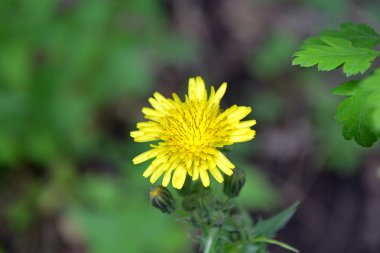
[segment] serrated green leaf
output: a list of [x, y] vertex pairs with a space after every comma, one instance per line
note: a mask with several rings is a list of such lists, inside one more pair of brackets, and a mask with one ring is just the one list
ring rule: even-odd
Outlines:
[[344, 100], [339, 106], [336, 113], [336, 119], [338, 124], [343, 124], [342, 133], [343, 137], [347, 140], [353, 139], [360, 145], [364, 147], [369, 147], [373, 145], [373, 143], [377, 141], [377, 137], [372, 128], [371, 123], [371, 116], [370, 111], [366, 103], [366, 98], [362, 96], [353, 96]]
[[[380, 133], [380, 101], [379, 102], [376, 107], [374, 111], [373, 116], [372, 118], [374, 123], [374, 127], [376, 130], [376, 132]], [[378, 99], [380, 100], [380, 98]]]
[[304, 41], [302, 47], [301, 45], [301, 49], [303, 49], [307, 48], [311, 46], [325, 46], [329, 45], [327, 44], [321, 40], [321, 38], [317, 36], [318, 37], [310, 37], [308, 38]]
[[306, 39], [303, 43], [302, 48], [312, 45], [328, 45], [320, 39], [324, 36], [330, 37], [339, 38], [352, 42], [352, 46], [357, 47], [373, 48], [375, 46], [380, 43], [380, 36], [375, 30], [368, 26], [364, 24], [344, 23], [340, 25], [341, 30], [329, 30], [323, 31], [317, 36], [310, 37]]
[[349, 140], [353, 139], [360, 145], [364, 147], [370, 147], [379, 139], [379, 129], [376, 130], [375, 125], [373, 120], [375, 113], [380, 105], [379, 101], [380, 97], [380, 70], [377, 70], [374, 74], [363, 80], [358, 85], [354, 94], [342, 101], [337, 110], [336, 115], [336, 119], [338, 123], [343, 125], [342, 132], [345, 139]]
[[351, 42], [354, 47], [359, 47], [372, 48], [380, 43], [380, 35], [372, 28], [365, 24], [355, 23], [344, 23], [340, 25], [341, 30], [330, 30], [322, 32], [321, 35], [344, 39]]
[[337, 95], [349, 96], [354, 94], [354, 93], [358, 87], [360, 80], [353, 80], [351, 81], [345, 82], [338, 86], [332, 89], [332, 94]]
[[275, 233], [286, 225], [286, 224], [294, 214], [299, 203], [297, 202], [288, 208], [268, 219], [264, 220], [260, 220], [255, 226], [255, 234], [259, 236], [271, 237], [276, 234]]
[[348, 76], [360, 73], [364, 73], [371, 65], [371, 63], [380, 53], [377, 51], [367, 48], [361, 48], [353, 47], [351, 42], [340, 38], [336, 38], [328, 36], [319, 37], [326, 45], [321, 44], [316, 41], [307, 43], [302, 49], [294, 54], [293, 65], [299, 65], [302, 67], [309, 67], [317, 65], [319, 70], [326, 71], [335, 69], [343, 65], [343, 72]]

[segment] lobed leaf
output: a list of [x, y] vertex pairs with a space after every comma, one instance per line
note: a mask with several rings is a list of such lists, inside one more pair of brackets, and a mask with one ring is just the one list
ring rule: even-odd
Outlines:
[[346, 96], [353, 95], [358, 87], [360, 82], [360, 80], [352, 80], [354, 81], [350, 81], [342, 83], [341, 85], [332, 89], [332, 94], [337, 95], [341, 95]]
[[[363, 80], [355, 84], [344, 84], [338, 87], [337, 90], [346, 91], [346, 94], [350, 96], [342, 101], [337, 110], [336, 115], [337, 124], [338, 123], [343, 125], [342, 132], [345, 139], [349, 140], [353, 139], [360, 145], [364, 147], [371, 147], [379, 138], [380, 129], [375, 127], [378, 121], [375, 115], [378, 115], [380, 108], [380, 68], [374, 74]], [[350, 89], [346, 86], [355, 86], [354, 92]]]
[[380, 96], [378, 100], [379, 101], [376, 106], [373, 113], [372, 118], [376, 132], [380, 133]]
[[378, 139], [372, 128], [371, 123], [371, 116], [370, 111], [367, 106], [365, 97], [361, 96], [352, 96], [352, 97], [345, 99], [339, 106], [336, 113], [336, 117], [337, 123], [343, 125], [342, 132], [343, 137], [347, 140], [353, 139], [360, 145], [364, 147], [368, 147], [372, 146], [374, 142]]
[[360, 48], [352, 46], [351, 42], [344, 39], [327, 36], [321, 36], [320, 41], [317, 39], [311, 39], [306, 42], [301, 50], [294, 53], [293, 65], [299, 65], [302, 67], [309, 67], [317, 65], [319, 70], [326, 71], [335, 69], [343, 65], [343, 72], [348, 76], [360, 73], [364, 73], [371, 65], [371, 63], [380, 53], [380, 52], [367, 48]]
[[380, 43], [380, 35], [372, 28], [365, 24], [356, 23], [344, 23], [340, 25], [341, 30], [328, 30], [321, 33], [321, 35], [344, 39], [351, 42], [354, 47], [359, 47], [372, 48]]

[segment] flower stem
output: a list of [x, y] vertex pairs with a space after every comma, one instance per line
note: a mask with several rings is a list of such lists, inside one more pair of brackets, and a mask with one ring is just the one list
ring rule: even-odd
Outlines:
[[217, 228], [211, 228], [209, 231], [208, 235], [203, 252], [204, 253], [211, 253], [211, 248], [216, 235], [218, 230]]

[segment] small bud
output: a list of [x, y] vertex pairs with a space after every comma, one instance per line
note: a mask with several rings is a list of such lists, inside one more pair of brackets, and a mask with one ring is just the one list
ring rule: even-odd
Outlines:
[[159, 209], [164, 213], [170, 214], [174, 212], [175, 208], [175, 201], [172, 195], [169, 190], [165, 187], [161, 186], [156, 186], [149, 192], [149, 196], [151, 204], [155, 207]]
[[234, 168], [234, 173], [230, 176], [225, 177], [223, 191], [225, 195], [231, 198], [237, 197], [245, 183], [246, 179], [245, 172], [238, 168]]

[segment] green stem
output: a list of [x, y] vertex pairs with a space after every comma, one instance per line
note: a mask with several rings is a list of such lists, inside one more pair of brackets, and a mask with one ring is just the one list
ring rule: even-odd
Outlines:
[[211, 228], [209, 231], [208, 235], [203, 252], [204, 253], [211, 253], [211, 251], [210, 251], [214, 240], [215, 238], [216, 233], [217, 235], [218, 229], [216, 228]]

